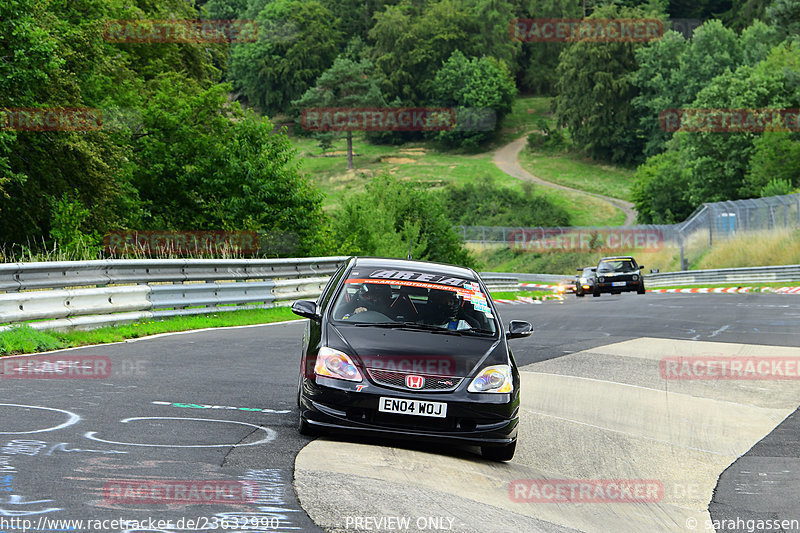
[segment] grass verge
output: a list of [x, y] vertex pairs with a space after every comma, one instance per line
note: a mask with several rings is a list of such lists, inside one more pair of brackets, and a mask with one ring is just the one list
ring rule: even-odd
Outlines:
[[547, 181], [576, 189], [630, 201], [631, 197], [631, 187], [635, 171], [627, 168], [605, 164], [588, 160], [574, 153], [552, 154], [533, 152], [526, 148], [521, 151], [518, 158], [521, 166], [535, 176]]
[[150, 320], [118, 326], [109, 326], [87, 331], [78, 330], [65, 332], [36, 330], [28, 326], [24, 325], [0, 332], [0, 356], [5, 355], [32, 353], [89, 345], [111, 343], [163, 333], [218, 327], [250, 325], [283, 321], [297, 318], [287, 306], [268, 309], [254, 309], [211, 314], [168, 318], [161, 320]]

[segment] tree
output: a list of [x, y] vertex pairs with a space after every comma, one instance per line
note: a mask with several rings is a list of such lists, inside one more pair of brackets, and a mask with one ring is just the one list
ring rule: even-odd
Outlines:
[[[745, 179], [750, 158], [754, 152], [754, 141], [762, 133], [745, 131], [729, 133], [702, 131], [694, 133], [676, 133], [682, 137], [680, 147], [684, 161], [691, 177], [689, 184], [690, 198], [696, 205], [703, 202], [737, 199], [747, 195]], [[800, 107], [796, 92], [786, 83], [786, 71], [800, 71], [800, 44], [775, 48], [766, 59], [754, 67], [742, 66], [733, 73], [727, 72], [713, 79], [711, 83], [701, 91], [691, 107], [703, 109], [755, 109], [772, 108], [776, 109]]]
[[681, 155], [676, 149], [649, 157], [646, 162], [637, 168], [632, 189], [632, 196], [637, 212], [637, 222], [644, 224], [672, 224], [685, 220], [692, 212], [695, 206], [689, 201], [688, 189], [689, 175], [681, 159]]
[[[574, 143], [593, 158], [625, 163], [640, 160], [643, 142], [638, 129], [639, 117], [630, 103], [638, 94], [636, 87], [630, 82], [629, 75], [637, 69], [635, 50], [643, 46], [639, 43], [618, 41], [608, 42], [577, 41], [568, 46], [559, 56], [557, 91], [555, 102], [555, 115], [559, 125], [568, 127]], [[608, 7], [596, 9], [591, 18], [644, 18], [647, 14], [639, 9]]]
[[744, 62], [741, 44], [735, 32], [727, 28], [718, 20], [709, 20], [695, 30], [691, 41], [680, 57], [680, 65], [677, 75], [677, 82], [682, 88], [679, 99], [683, 103], [688, 103], [693, 101], [698, 93], [702, 89], [715, 77], [727, 71], [733, 71]]
[[800, 38], [800, 0], [774, 0], [766, 10], [766, 17], [773, 27], [775, 27], [781, 37]]
[[[328, 107], [362, 108], [367, 107], [383, 107], [385, 104], [376, 80], [372, 73], [372, 67], [370, 62], [366, 60], [357, 63], [352, 60], [340, 56], [334, 61], [333, 65], [318, 78], [315, 86], [307, 90], [301, 98], [292, 102], [297, 109]], [[353, 170], [352, 131], [348, 129], [346, 133], [347, 145], [347, 170]]]
[[697, 93], [717, 76], [727, 71], [732, 71], [741, 65], [754, 65], [765, 58], [772, 47], [778, 44], [777, 31], [757, 20], [738, 36], [715, 19], [705, 23], [696, 30], [692, 40], [687, 42], [676, 32], [667, 32], [662, 39], [636, 50], [638, 69], [630, 75], [630, 80], [640, 93], [631, 101], [639, 116], [640, 125], [646, 142], [643, 154], [650, 156], [663, 151], [672, 133], [663, 129], [659, 121], [659, 114], [666, 110], [685, 107], [697, 98]]
[[256, 0], [251, 3], [246, 16], [255, 20], [259, 28], [266, 28], [255, 42], [238, 43], [232, 46], [231, 66], [229, 76], [237, 90], [241, 90], [251, 104], [270, 114], [287, 110], [292, 100], [299, 98], [333, 62], [344, 42], [343, 35], [329, 22], [334, 19], [334, 14], [318, 0]]
[[[569, 43], [551, 42], [522, 42], [520, 51], [517, 61], [519, 68], [517, 72], [516, 83], [521, 92], [529, 92], [546, 95], [553, 94], [557, 80], [557, 69], [560, 53], [567, 47]], [[557, 18], [578, 19], [583, 17], [581, 3], [570, 0], [524, 0], [519, 2], [514, 14], [514, 18], [524, 19], [535, 18]]]
[[753, 196], [763, 196], [765, 188], [774, 180], [788, 184], [788, 191], [800, 186], [800, 138], [796, 132], [783, 132], [775, 131], [765, 133], [753, 141], [753, 154], [750, 160], [742, 193]]
[[[492, 10], [491, 1], [477, 0], [437, 0], [417, 4], [409, 0], [403, 0], [396, 5], [390, 6], [375, 15], [375, 22], [368, 35], [372, 45], [371, 58], [377, 70], [383, 77], [381, 88], [387, 101], [401, 105], [419, 105], [428, 103], [435, 88], [433, 82], [436, 72], [457, 48], [468, 57], [490, 56], [503, 61], [508, 65], [513, 65], [518, 43], [512, 43], [507, 34], [508, 21], [511, 17], [511, 9], [507, 1], [496, 1]], [[490, 27], [487, 23], [487, 19], [493, 22]]]
[[637, 70], [630, 74], [630, 83], [639, 90], [631, 102], [639, 117], [639, 123], [645, 142], [643, 153], [648, 157], [663, 151], [672, 133], [665, 130], [660, 123], [659, 116], [665, 110], [679, 108], [684, 104], [681, 94], [683, 88], [678, 73], [681, 55], [685, 50], [686, 42], [681, 34], [673, 31], [667, 31], [661, 39], [636, 50]]
[[438, 132], [438, 138], [446, 144], [467, 147], [475, 147], [492, 137], [498, 129], [503, 117], [510, 112], [516, 90], [513, 78], [505, 65], [492, 58], [487, 57], [468, 59], [457, 49], [443, 65], [434, 78], [435, 96], [437, 105], [452, 107], [457, 111], [457, 121], [454, 129]]
[[465, 266], [474, 266], [474, 259], [463, 246], [458, 236], [453, 229], [440, 198], [430, 191], [425, 190], [411, 183], [400, 181], [390, 176], [375, 177], [367, 186], [365, 191], [347, 198], [332, 218], [333, 232], [338, 242], [347, 242], [350, 246], [349, 252], [355, 254], [405, 258], [410, 248], [414, 259], [445, 262]]
[[321, 196], [298, 171], [294, 149], [284, 133], [274, 133], [270, 121], [242, 111], [238, 104], [227, 105], [228, 85], [218, 85], [206, 89], [184, 82], [175, 74], [166, 74], [151, 82], [153, 96], [143, 112], [145, 134], [137, 139], [133, 180], [139, 192], [145, 212], [143, 223], [147, 228], [185, 230], [226, 229], [293, 231], [306, 246], [321, 224]]

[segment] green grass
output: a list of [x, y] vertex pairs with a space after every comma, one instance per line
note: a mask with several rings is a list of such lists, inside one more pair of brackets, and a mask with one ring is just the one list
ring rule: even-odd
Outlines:
[[[302, 169], [326, 195], [324, 206], [326, 210], [336, 209], [347, 195], [361, 191], [372, 178], [381, 172], [438, 188], [450, 183], [461, 185], [486, 177], [491, 177], [500, 185], [521, 189], [523, 182], [500, 171], [492, 161], [492, 153], [468, 154], [442, 151], [430, 144], [420, 143], [409, 143], [402, 146], [369, 145], [361, 135], [353, 139], [354, 153], [362, 155], [354, 158], [355, 170], [347, 172], [346, 167], [346, 157], [318, 157], [322, 152], [314, 140], [302, 138], [293, 140], [302, 160]], [[346, 140], [338, 139], [331, 151], [344, 153]]]
[[[346, 168], [346, 157], [309, 157], [322, 154], [315, 141], [305, 138], [293, 140], [302, 160], [302, 169], [325, 194], [324, 208], [328, 211], [335, 210], [346, 196], [361, 191], [374, 176], [382, 172], [438, 188], [450, 183], [461, 185], [486, 177], [491, 177], [500, 185], [521, 190], [524, 182], [502, 172], [493, 164], [491, 152], [476, 154], [462, 154], [442, 151], [422, 143], [407, 144], [399, 147], [370, 145], [361, 136], [354, 138], [354, 153], [363, 155], [354, 158], [355, 170], [348, 172]], [[624, 223], [624, 213], [602, 200], [584, 195], [535, 185], [536, 193], [544, 196], [570, 213], [570, 225], [618, 225]], [[345, 139], [339, 139], [330, 152], [345, 152]]]
[[287, 306], [268, 309], [254, 309], [193, 316], [167, 318], [162, 320], [150, 320], [119, 326], [109, 326], [87, 331], [71, 331], [67, 332], [47, 331], [40, 331], [24, 325], [0, 333], [0, 356], [4, 355], [32, 353], [89, 345], [117, 342], [162, 333], [217, 327], [249, 325], [283, 321], [297, 318]]
[[[336, 209], [347, 195], [362, 191], [374, 176], [383, 173], [426, 184], [435, 189], [450, 183], [461, 185], [486, 177], [492, 177], [499, 185], [521, 189], [523, 182], [500, 171], [493, 163], [492, 156], [495, 149], [535, 129], [537, 118], [544, 117], [551, 122], [549, 97], [521, 97], [514, 101], [512, 113], [507, 116], [499, 137], [481, 153], [465, 153], [461, 151], [444, 151], [434, 142], [416, 142], [398, 146], [369, 144], [362, 135], [353, 136], [354, 170], [346, 171], [346, 142], [344, 138], [338, 139], [328, 153], [336, 156], [322, 157], [322, 151], [315, 139], [307, 137], [293, 137], [292, 141], [297, 149], [302, 172], [306, 173], [325, 195], [324, 208], [329, 212]], [[629, 197], [629, 187], [626, 181], [631, 171], [610, 166], [590, 163], [567, 156], [552, 157], [554, 164], [566, 165], [574, 179], [565, 184], [613, 196], [624, 198]], [[602, 200], [575, 193], [537, 186], [535, 191], [570, 212], [570, 225], [618, 225], [624, 223], [624, 213]], [[550, 171], [538, 172], [538, 166], [535, 175], [550, 181]], [[520, 162], [524, 165], [524, 159], [521, 153]]]
[[570, 226], [610, 226], [623, 225], [625, 218], [624, 212], [604, 200], [576, 192], [565, 191], [536, 185], [536, 191], [550, 200], [555, 204], [567, 210], [570, 217]]
[[493, 148], [501, 146], [508, 143], [529, 132], [537, 129], [536, 123], [538, 118], [544, 118], [552, 125], [553, 119], [550, 108], [551, 102], [551, 97], [542, 97], [524, 96], [516, 99], [513, 104], [511, 113], [504, 118], [503, 126], [497, 138], [492, 145]]
[[[495, 292], [491, 293], [492, 299], [505, 299], [514, 300], [520, 297], [531, 297], [537, 299], [541, 299], [543, 291], [535, 291], [525, 290], [523, 291], [511, 291]], [[547, 290], [548, 293], [552, 291]]]
[[631, 185], [633, 181], [634, 170], [600, 163], [585, 159], [575, 153], [558, 154], [534, 153], [525, 148], [520, 154], [518, 159], [522, 167], [532, 174], [544, 180], [573, 188], [615, 198], [631, 201]]

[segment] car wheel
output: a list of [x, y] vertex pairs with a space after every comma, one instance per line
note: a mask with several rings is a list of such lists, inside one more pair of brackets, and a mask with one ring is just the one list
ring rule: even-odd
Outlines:
[[637, 290], [637, 294], [638, 294], [642, 295], [646, 293], [645, 287], [643, 283], [640, 283]]
[[298, 430], [301, 435], [312, 437], [318, 435], [318, 431], [308, 423], [308, 422], [301, 414], [299, 417]]
[[592, 294], [593, 296], [594, 297], [599, 297], [600, 295], [600, 291], [596, 290], [595, 291], [594, 290]]
[[302, 375], [300, 375], [298, 384], [297, 393], [297, 406], [299, 409], [301, 405], [301, 401], [302, 381]]
[[577, 297], [583, 297], [586, 295], [582, 292], [577, 292], [575, 293]]
[[481, 451], [482, 457], [488, 460], [499, 461], [508, 461], [512, 459], [515, 453], [516, 445], [516, 438], [513, 442], [505, 446], [497, 447], [482, 446]]

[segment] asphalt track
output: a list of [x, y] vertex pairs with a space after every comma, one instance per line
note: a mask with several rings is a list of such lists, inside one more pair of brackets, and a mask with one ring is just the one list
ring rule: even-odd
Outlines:
[[[520, 442], [515, 459], [507, 464], [485, 462], [474, 448], [447, 448], [362, 440], [306, 439], [296, 432], [295, 398], [303, 322], [168, 335], [130, 342], [58, 352], [52, 356], [108, 358], [111, 372], [96, 379], [0, 379], [0, 531], [19, 533], [22, 519], [49, 531], [173, 531], [202, 528], [216, 521], [228, 531], [637, 531], [713, 531], [711, 520], [728, 520], [718, 531], [749, 531], [748, 519], [800, 519], [798, 418], [791, 415], [800, 404], [798, 380], [665, 380], [659, 373], [659, 360], [672, 356], [800, 357], [800, 297], [768, 294], [626, 295], [499, 307], [503, 320], [524, 319], [535, 323], [534, 336], [513, 341], [514, 354], [523, 372], [523, 409]], [[654, 480], [664, 489], [658, 497], [643, 503], [536, 502], [526, 490], [515, 490], [514, 480]], [[179, 498], [143, 498], [143, 492], [113, 492], [126, 482], [142, 485], [173, 480], [196, 486], [215, 481], [219, 487], [248, 481], [249, 497]], [[68, 519], [84, 520], [82, 525], [49, 522]]]

